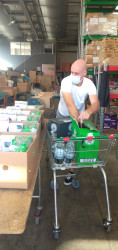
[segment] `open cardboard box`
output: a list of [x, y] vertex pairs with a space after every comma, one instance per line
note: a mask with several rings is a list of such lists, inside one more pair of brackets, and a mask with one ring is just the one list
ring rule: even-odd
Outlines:
[[[45, 127], [44, 126], [44, 110], [40, 110], [40, 111], [41, 113], [41, 128]], [[39, 110], [35, 110], [35, 111], [39, 111]], [[34, 116], [32, 114], [29, 115]], [[30, 110], [30, 111], [34, 112], [31, 110]], [[22, 114], [21, 116], [23, 116]], [[24, 109], [24, 111], [25, 111], [25, 110]], [[39, 116], [40, 116], [40, 115], [39, 114]]]
[[[31, 116], [34, 117], [35, 119], [35, 117], [39, 119], [36, 121], [28, 121], [28, 119], [30, 116], [31, 115], [25, 116], [27, 115], [17, 115], [16, 117], [17, 121], [9, 121], [12, 122], [20, 123], [18, 122], [29, 123], [38, 123], [36, 122], [40, 123], [41, 121], [41, 115], [36, 116], [34, 115]], [[21, 118], [21, 119], [20, 120], [20, 118]], [[25, 119], [26, 119], [26, 120], [25, 121]]]
[[[23, 107], [22, 105], [21, 109], [30, 110], [34, 109], [32, 110], [39, 110], [37, 111], [42, 110], [44, 109], [44, 105], [28, 105], [25, 107], [26, 106]], [[19, 107], [21, 106], [17, 104], [13, 107]]]
[[[0, 132], [0, 135], [4, 135], [2, 134], [7, 135], [15, 135], [18, 136], [16, 135], [25, 136], [37, 136], [39, 138], [40, 133], [41, 129], [41, 123], [36, 123], [37, 125], [37, 130], [34, 132]], [[21, 123], [22, 123], [26, 125], [26, 123], [22, 122]], [[19, 123], [21, 122], [17, 122]]]
[[40, 100], [41, 99], [44, 103], [45, 108], [50, 108], [51, 106], [51, 100], [54, 96], [54, 92], [40, 92], [37, 96], [33, 96], [29, 98], [29, 103], [32, 102], [33, 104], [33, 99], [35, 103], [35, 99], [39, 99]]
[[27, 151], [28, 152], [0, 152], [0, 188], [27, 189], [28, 189], [29, 186], [32, 179], [33, 173], [35, 170], [37, 162], [38, 157], [39, 143], [39, 138], [32, 135], [32, 137], [34, 140], [33, 142]]

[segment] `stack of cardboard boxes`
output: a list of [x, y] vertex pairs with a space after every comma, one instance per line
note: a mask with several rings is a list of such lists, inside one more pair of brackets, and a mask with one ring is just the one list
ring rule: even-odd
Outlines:
[[17, 94], [17, 88], [12, 86], [8, 86], [7, 81], [8, 79], [5, 74], [1, 74], [0, 77], [0, 91], [5, 92], [6, 92], [7, 96], [12, 96], [16, 94]]
[[53, 64], [42, 64], [42, 75], [40, 71], [38, 74], [38, 71], [33, 70], [29, 71], [29, 76], [31, 80], [32, 83], [40, 83], [40, 87], [45, 91], [45, 90], [47, 91], [51, 91], [52, 89], [52, 82], [55, 81], [55, 65]]
[[117, 29], [118, 19], [118, 15], [106, 13], [87, 13], [86, 16], [86, 34], [91, 35], [108, 35], [117, 36]]
[[31, 84], [27, 82], [21, 82], [23, 83], [19, 82], [17, 84], [17, 93], [30, 92], [31, 88]]
[[101, 43], [101, 48], [99, 60], [99, 64], [105, 62], [105, 61], [110, 65], [114, 66], [118, 66], [118, 38], [104, 38]]
[[85, 59], [88, 67], [92, 67], [97, 66], [100, 64], [104, 64], [102, 63], [106, 61], [109, 64], [107, 65], [118, 66], [118, 38], [114, 38], [106, 37], [101, 40], [97, 40], [93, 41], [89, 44], [86, 47], [86, 57]]
[[26, 92], [30, 92], [31, 88], [31, 84], [27, 82], [20, 82], [19, 79], [18, 77], [17, 83], [17, 86], [15, 87], [13, 87], [13, 83], [11, 84], [9, 84], [9, 81], [13, 78], [10, 78], [14, 76], [19, 77], [20, 77], [21, 74], [19, 72], [11, 71], [13, 72], [8, 72], [8, 76], [4, 75], [6, 74], [1, 74], [0, 77], [0, 91], [5, 92], [6, 92], [7, 96], [13, 96], [19, 93]]
[[96, 40], [94, 41], [93, 41], [89, 44], [86, 46], [86, 58], [85, 58], [87, 65], [87, 67], [91, 67], [98, 66], [100, 53], [101, 47], [101, 40]]

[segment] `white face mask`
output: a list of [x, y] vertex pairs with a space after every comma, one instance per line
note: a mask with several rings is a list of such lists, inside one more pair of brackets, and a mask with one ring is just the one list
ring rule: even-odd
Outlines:
[[81, 81], [81, 77], [83, 74], [80, 76], [75, 76], [71, 74], [71, 76], [72, 84], [76, 85], [80, 83]]

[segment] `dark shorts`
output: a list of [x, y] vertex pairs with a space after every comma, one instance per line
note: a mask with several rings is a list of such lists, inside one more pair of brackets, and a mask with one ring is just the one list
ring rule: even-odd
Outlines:
[[56, 117], [57, 118], [67, 118], [68, 116], [67, 117], [60, 114], [59, 110], [57, 108]]

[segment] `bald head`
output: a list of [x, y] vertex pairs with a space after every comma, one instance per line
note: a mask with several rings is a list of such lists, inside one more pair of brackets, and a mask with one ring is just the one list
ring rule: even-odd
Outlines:
[[85, 61], [81, 59], [76, 60], [72, 65], [71, 68], [71, 72], [74, 73], [80, 74], [84, 73], [84, 77], [86, 75], [87, 71], [87, 67]]

